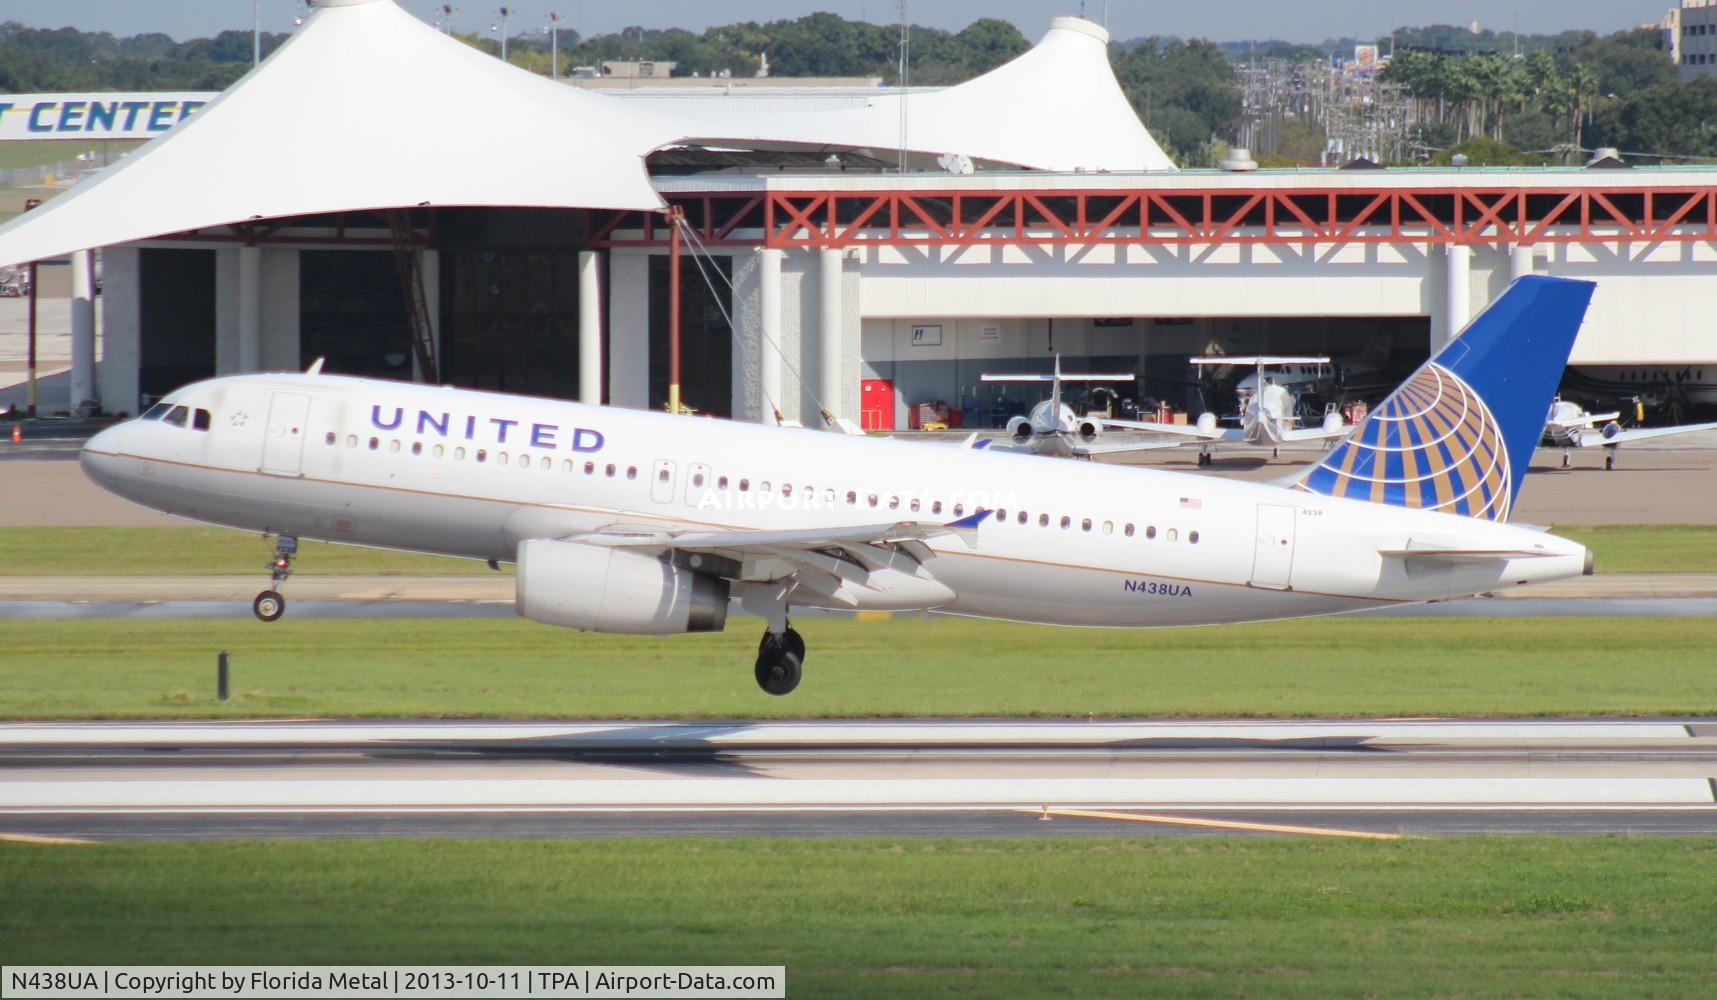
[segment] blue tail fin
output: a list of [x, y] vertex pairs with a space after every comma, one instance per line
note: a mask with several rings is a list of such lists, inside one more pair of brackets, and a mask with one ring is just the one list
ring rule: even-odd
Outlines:
[[1538, 276], [1521, 277], [1492, 305], [1366, 417], [1355, 431], [1304, 476], [1297, 486], [1312, 492], [1406, 507], [1432, 509], [1492, 520], [1506, 520], [1525, 474], [1595, 286], [1589, 282]]

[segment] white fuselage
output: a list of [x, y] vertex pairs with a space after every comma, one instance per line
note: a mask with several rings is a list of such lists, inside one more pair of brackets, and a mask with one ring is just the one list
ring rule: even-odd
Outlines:
[[[945, 523], [983, 508], [994, 511], [970, 539], [946, 535], [921, 544], [924, 569], [955, 595], [937, 608], [960, 614], [1068, 625], [1149, 626], [1245, 621], [1319, 614], [1468, 595], [1579, 575], [1588, 565], [1583, 546], [1527, 528], [1209, 477], [781, 428], [438, 387], [317, 375], [252, 375], [218, 379], [181, 389], [167, 400], [211, 411], [209, 431], [135, 419], [92, 438], [82, 459], [90, 477], [122, 497], [186, 518], [256, 531], [481, 559], [512, 560], [521, 541], [608, 530], [817, 529], [908, 521]], [[1447, 561], [1406, 559], [1403, 550], [1454, 545], [1535, 556]], [[767, 580], [770, 560], [746, 555], [744, 579]]]

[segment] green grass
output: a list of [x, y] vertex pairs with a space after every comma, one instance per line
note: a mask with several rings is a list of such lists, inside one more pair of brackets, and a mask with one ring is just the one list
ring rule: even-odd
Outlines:
[[[0, 527], [0, 576], [60, 576], [259, 575], [273, 556], [274, 538], [223, 527]], [[295, 567], [315, 575], [425, 575], [493, 573], [482, 561], [423, 555], [303, 540]]]
[[142, 145], [145, 140], [122, 140], [69, 139], [65, 140], [26, 140], [0, 141], [0, 169], [17, 169], [73, 161], [79, 155], [95, 151], [92, 167], [100, 166], [103, 160], [103, 145], [111, 146], [106, 157], [115, 164], [123, 154]]
[[1717, 525], [1612, 525], [1607, 526], [1570, 526], [1551, 529], [1557, 534], [1585, 545], [1593, 550], [1599, 573], [1717, 573]]
[[85, 847], [0, 846], [0, 953], [19, 964], [301, 964], [785, 965], [790, 996], [1318, 997], [1373, 995], [1709, 997], [1717, 970], [1717, 840], [1594, 838], [1411, 840], [1385, 843], [1263, 839], [927, 840], [294, 841], [119, 844]]
[[[410, 620], [293, 620], [268, 625], [251, 620], [137, 621], [8, 621], [0, 624], [0, 717], [342, 715], [684, 717], [1087, 715], [1203, 716], [1717, 714], [1717, 619], [1331, 619], [1173, 630], [1078, 630], [950, 618], [905, 617], [883, 622], [803, 617], [797, 623], [810, 645], [804, 682], [794, 695], [778, 699], [758, 692], [750, 675], [760, 623], [739, 618], [722, 634], [655, 638], [583, 634], [512, 619]], [[231, 650], [233, 699], [223, 704], [213, 698], [215, 653]]]
[[[259, 541], [259, 536], [228, 528], [173, 527], [0, 527], [0, 575], [234, 575], [254, 572], [272, 551], [272, 542]], [[1692, 525], [1620, 526], [1557, 528], [1553, 531], [1592, 547], [1600, 573], [1717, 572], [1717, 527]], [[311, 574], [430, 574], [490, 572], [481, 562], [415, 555], [305, 541], [298, 567]]]

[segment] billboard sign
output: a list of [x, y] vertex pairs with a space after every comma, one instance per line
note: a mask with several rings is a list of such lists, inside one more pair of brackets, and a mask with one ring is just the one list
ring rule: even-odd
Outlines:
[[163, 133], [219, 95], [211, 92], [180, 92], [176, 93], [96, 93], [0, 95], [0, 141], [40, 139], [148, 139]]

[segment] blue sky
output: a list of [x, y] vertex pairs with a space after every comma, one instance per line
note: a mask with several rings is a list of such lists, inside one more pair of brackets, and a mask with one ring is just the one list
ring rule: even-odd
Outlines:
[[[1080, 12], [1100, 21], [1107, 5], [1110, 28], [1122, 39], [1149, 34], [1211, 37], [1220, 40], [1275, 38], [1309, 42], [1331, 37], [1384, 33], [1394, 24], [1464, 23], [1476, 18], [1483, 26], [1506, 30], [1516, 21], [1524, 32], [1551, 32], [1574, 28], [1609, 32], [1658, 18], [1673, 0], [1403, 0], [1109, 0], [923, 0], [908, 4], [912, 23], [954, 29], [982, 16], [1000, 17], [1017, 24], [1028, 37], [1036, 37], [1053, 15]], [[510, 3], [509, 35], [544, 25], [547, 12], [556, 11], [575, 28], [586, 33], [607, 33], [632, 25], [697, 29], [731, 21], [791, 18], [819, 10], [885, 23], [895, 18], [892, 0], [673, 0], [520, 0]], [[15, 20], [34, 27], [75, 27], [124, 35], [160, 31], [180, 39], [251, 27], [252, 0], [0, 0], [0, 21]], [[495, 20], [499, 2], [455, 2], [454, 28], [486, 31]], [[263, 29], [284, 32], [303, 9], [302, 0], [258, 0]], [[428, 21], [441, 4], [426, 0], [403, 0], [402, 6]]]

